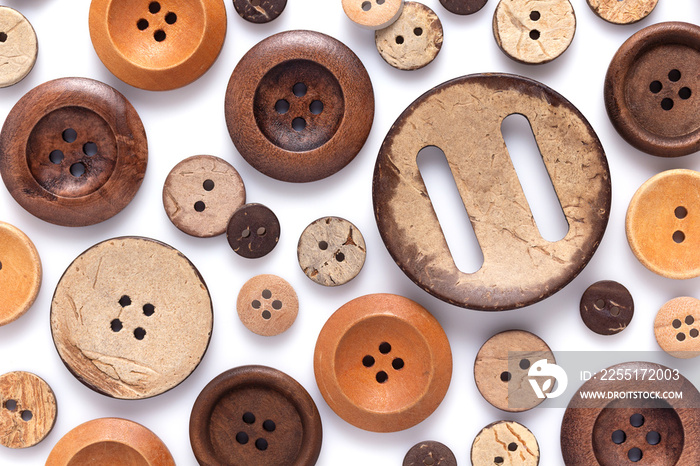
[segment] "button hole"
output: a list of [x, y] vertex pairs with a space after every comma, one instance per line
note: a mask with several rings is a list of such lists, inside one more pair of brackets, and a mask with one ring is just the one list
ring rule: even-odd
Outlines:
[[284, 99], [279, 99], [275, 104], [275, 110], [280, 114], [285, 114], [289, 111], [290, 105], [288, 101]]
[[77, 133], [74, 129], [70, 128], [67, 129], [62, 132], [62, 137], [65, 142], [70, 143], [74, 142], [77, 138]]
[[265, 451], [268, 447], [268, 443], [264, 438], [260, 438], [256, 440], [255, 445], [257, 449], [261, 451]]
[[675, 82], [679, 81], [681, 78], [681, 73], [679, 70], [675, 69], [674, 69], [669, 72], [668, 77], [670, 81]]
[[321, 114], [324, 108], [323, 104], [322, 102], [318, 100], [313, 100], [315, 101], [312, 101], [309, 107], [310, 112], [315, 115]]
[[144, 328], [139, 327], [134, 330], [134, 337], [138, 340], [143, 340], [146, 334], [146, 332]]
[[266, 289], [262, 291], [262, 297], [265, 299], [270, 299], [272, 296], [272, 294], [270, 290]]
[[249, 439], [248, 434], [244, 432], [240, 432], [236, 434], [236, 441], [240, 444], [244, 445], [248, 443]]
[[142, 18], [137, 21], [137, 28], [142, 31], [147, 29], [149, 27], [149, 23], [147, 20]]
[[388, 374], [384, 371], [379, 371], [376, 375], [376, 381], [381, 384], [385, 383], [388, 379]]
[[131, 305], [131, 300], [129, 296], [125, 295], [123, 295], [118, 301], [121, 306], [121, 307], [125, 307]]
[[379, 346], [379, 350], [381, 354], [388, 354], [391, 350], [391, 345], [387, 342], [382, 342]]
[[123, 326], [122, 322], [119, 319], [115, 319], [110, 322], [110, 327], [112, 331], [116, 333], [122, 330]]
[[328, 246], [328, 243], [325, 241], [321, 241], [318, 243], [319, 249], [323, 250], [327, 250]]
[[241, 237], [243, 238], [247, 238], [249, 237], [251, 233], [249, 229], [246, 229], [241, 232]]
[[692, 93], [691, 89], [687, 87], [684, 87], [680, 89], [678, 94], [681, 99], [686, 100], [690, 98], [692, 94]]
[[363, 367], [364, 366], [368, 368], [371, 367], [375, 364], [375, 359], [370, 355], [366, 355], [362, 360]]
[[404, 367], [404, 363], [403, 359], [399, 358], [395, 358], [392, 362], [392, 367], [396, 370], [400, 370]]
[[619, 445], [625, 442], [626, 440], [626, 434], [624, 431], [620, 430], [615, 430], [612, 435], [612, 439], [613, 443]]
[[194, 205], [194, 210], [197, 212], [202, 212], [205, 210], [206, 206], [204, 202], [202, 201], [197, 201]]
[[657, 80], [652, 82], [651, 81], [649, 88], [652, 93], [656, 94], [660, 92], [662, 90], [663, 86], [661, 82]]
[[156, 30], [154, 34], [154, 38], [157, 42], [161, 42], [165, 40], [166, 38], [166, 33], [162, 30]]
[[423, 29], [419, 27], [415, 27], [413, 31], [415, 36], [421, 36], [423, 33]]
[[71, 174], [71, 175], [77, 178], [81, 177], [86, 171], [85, 165], [80, 162], [78, 162], [71, 165], [69, 170]]
[[537, 21], [540, 19], [541, 15], [539, 12], [535, 10], [530, 13], [530, 19], [533, 21]]
[[396, 44], [400, 45], [404, 43], [404, 37], [400, 35], [398, 36], [396, 36], [395, 40]]
[[243, 415], [242, 420], [247, 424], [252, 424], [255, 422], [256, 418], [254, 414], [250, 412], [245, 412]]
[[274, 300], [271, 305], [272, 305], [272, 308], [276, 310], [280, 310], [283, 306], [283, 303], [279, 300]]
[[211, 191], [214, 189], [215, 185], [214, 181], [208, 179], [203, 182], [203, 189], [206, 191]]
[[540, 37], [540, 33], [538, 30], [534, 29], [530, 31], [529, 36], [532, 40], [538, 40]]
[[145, 316], [149, 317], [153, 315], [155, 311], [155, 306], [149, 303], [147, 304], [145, 304], [142, 309]]
[[292, 123], [292, 127], [295, 131], [299, 132], [303, 131], [306, 127], [306, 122], [303, 118], [299, 117], [293, 119]]
[[10, 399], [6, 401], [4, 407], [8, 410], [12, 412], [15, 412], [17, 409], [17, 401], [12, 399]]
[[4, 43], [8, 38], [7, 34], [4, 32], [0, 32], [0, 43]]
[[364, 1], [361, 6], [362, 10], [365, 11], [365, 12], [370, 10], [372, 6], [370, 2], [368, 1]]
[[663, 98], [661, 102], [661, 106], [663, 110], [668, 111], [669, 111], [673, 108], [674, 104], [673, 100], [669, 98]]
[[674, 211], [675, 216], [679, 219], [683, 219], [687, 216], [688, 212], [686, 208], [682, 206], [678, 206]]
[[83, 150], [84, 154], [90, 157], [91, 157], [97, 154], [98, 150], [96, 143], [92, 142], [88, 142], [83, 145]]
[[685, 240], [685, 234], [681, 231], [679, 230], [674, 232], [672, 237], [674, 241], [675, 242], [679, 244], [684, 242]]
[[338, 252], [335, 256], [336, 261], [338, 262], [342, 262], [345, 260], [345, 256], [342, 252]]
[[266, 233], [266, 228], [264, 227], [259, 227], [256, 232], [257, 236], [261, 237], [265, 235]]
[[171, 25], [175, 23], [177, 20], [177, 15], [175, 14], [176, 13], [170, 12], [166, 14], [165, 19], [166, 23]]
[[299, 82], [294, 85], [292, 89], [293, 93], [296, 97], [302, 97], [306, 95], [307, 91], [307, 87], [304, 83], [300, 82]]
[[509, 382], [511, 379], [511, 373], [507, 371], [503, 371], [500, 376], [500, 380], [503, 382]]
[[32, 412], [28, 410], [25, 410], [21, 412], [21, 418], [26, 422], [30, 421], [33, 417], [33, 413]]
[[158, 13], [161, 9], [159, 2], [151, 2], [149, 5], [149, 12], [153, 14], [154, 14]]
[[262, 318], [266, 320], [269, 320], [271, 317], [271, 312], [267, 310], [266, 310], [262, 312]]
[[52, 163], [57, 165], [61, 163], [64, 159], [64, 155], [62, 151], [58, 150], [53, 150], [49, 155], [49, 159]]

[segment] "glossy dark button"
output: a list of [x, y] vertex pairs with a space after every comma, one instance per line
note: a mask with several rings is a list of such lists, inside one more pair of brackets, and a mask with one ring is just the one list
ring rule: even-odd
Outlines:
[[30, 239], [19, 229], [7, 223], [0, 221], [0, 290], [4, 290], [0, 294], [0, 326], [5, 325], [17, 319], [26, 313], [35, 301], [42, 283], [42, 265], [38, 252]]
[[473, 442], [471, 450], [471, 458], [472, 466], [538, 466], [540, 458], [540, 454], [538, 442], [532, 432], [520, 423], [513, 421], [499, 421], [489, 425], [482, 429]]
[[403, 461], [403, 466], [456, 466], [457, 462], [453, 452], [446, 446], [440, 442], [432, 441], [420, 442], [412, 447], [407, 453]]
[[246, 204], [237, 209], [231, 218], [227, 228], [227, 237], [230, 247], [240, 256], [251, 259], [263, 257], [272, 251], [278, 243], [280, 234], [280, 224], [275, 214], [266, 206], [259, 204]]
[[53, 391], [45, 381], [32, 373], [18, 371], [4, 374], [0, 378], [0, 444], [6, 447], [17, 449], [31, 447], [42, 441], [54, 427], [57, 411], [56, 399]]
[[64, 78], [42, 84], [23, 96], [10, 112], [0, 134], [0, 172], [7, 188], [17, 202], [29, 212], [45, 221], [65, 226], [82, 226], [95, 224], [112, 217], [122, 210], [136, 194], [144, 177], [148, 157], [146, 134], [136, 111], [120, 93], [103, 83], [85, 78]]
[[631, 24], [639, 21], [645, 18], [656, 6], [659, 0], [587, 0], [589, 6], [597, 16], [613, 24]]
[[488, 0], [440, 0], [440, 2], [444, 8], [451, 12], [455, 14], [462, 15], [469, 15], [481, 10]]
[[20, 12], [8, 7], [0, 6], [0, 64], [0, 88], [8, 87], [17, 83], [26, 77], [33, 68], [37, 58], [38, 50], [38, 44], [35, 32], [31, 24]]
[[238, 14], [247, 21], [254, 23], [267, 23], [277, 18], [282, 13], [286, 6], [288, 0], [233, 0], [233, 4]]
[[634, 313], [634, 303], [631, 293], [621, 284], [614, 281], [605, 280], [596, 282], [587, 288], [580, 299], [580, 313], [584, 323], [590, 330], [601, 335], [614, 335], [624, 330], [632, 320]]
[[321, 420], [314, 401], [300, 384], [289, 376], [275, 369], [263, 366], [242, 366], [224, 372], [210, 382], [202, 391], [195, 402], [190, 419], [190, 440], [195, 457], [201, 465], [250, 465], [311, 466], [315, 464], [320, 452], [322, 441], [322, 429]]
[[314, 181], [332, 175], [350, 162], [362, 148], [371, 128], [374, 114], [374, 96], [369, 76], [358, 57], [346, 46], [334, 38], [312, 31], [289, 31], [272, 36], [260, 42], [244, 56], [233, 71], [226, 93], [225, 110], [228, 129], [233, 142], [240, 153], [254, 168], [269, 176], [283, 181], [298, 182]]
[[700, 149], [700, 115], [698, 101], [700, 94], [700, 77], [697, 72], [700, 67], [700, 26], [679, 22], [668, 22], [653, 25], [641, 30], [632, 36], [622, 45], [613, 58], [606, 74], [604, 90], [606, 108], [613, 126], [626, 141], [638, 149], [653, 155], [664, 157], [672, 157], [690, 154]]
[[654, 330], [656, 339], [660, 347], [671, 356], [682, 359], [688, 359], [700, 356], [700, 300], [692, 297], [677, 297], [664, 304], [657, 313], [654, 323]]
[[285, 280], [275, 275], [269, 274], [262, 274], [252, 278], [245, 283], [238, 294], [237, 303], [237, 312], [242, 323], [251, 331], [262, 336], [275, 336], [285, 331], [295, 322], [299, 309], [299, 303], [297, 295], [293, 287]]

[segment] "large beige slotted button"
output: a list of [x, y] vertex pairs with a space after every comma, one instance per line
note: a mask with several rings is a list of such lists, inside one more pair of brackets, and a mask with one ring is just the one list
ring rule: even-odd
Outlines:
[[402, 12], [404, 4], [404, 0], [342, 0], [342, 6], [345, 13], [353, 22], [362, 27], [370, 29], [376, 30], [388, 27], [398, 19]]
[[11, 86], [19, 82], [27, 76], [33, 68], [37, 58], [38, 50], [38, 43], [34, 29], [27, 19], [20, 12], [8, 7], [0, 6], [0, 64], [0, 88]]
[[595, 14], [606, 21], [615, 24], [631, 24], [640, 21], [650, 14], [652, 10], [656, 7], [658, 0], [587, 0], [588, 4]]
[[38, 294], [42, 280], [42, 267], [39, 255], [32, 241], [19, 229], [5, 222], [0, 222], [0, 291], [0, 326], [5, 325], [17, 319], [27, 312], [34, 302]]

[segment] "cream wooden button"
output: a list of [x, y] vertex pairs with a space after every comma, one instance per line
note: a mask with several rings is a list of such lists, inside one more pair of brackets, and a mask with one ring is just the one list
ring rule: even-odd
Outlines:
[[18, 371], [4, 374], [0, 378], [0, 444], [15, 449], [31, 447], [42, 441], [50, 432], [54, 426], [57, 413], [57, 409], [55, 396], [49, 385], [41, 378], [31, 373]]
[[542, 1], [524, 0], [501, 0], [496, 8], [493, 19], [493, 29], [495, 38], [498, 45], [505, 54], [516, 61], [529, 64], [543, 64], [555, 59], [567, 49], [573, 39], [576, 27], [576, 20], [573, 8], [569, 0], [546, 0]]
[[500, 421], [491, 424], [482, 429], [473, 442], [471, 450], [471, 460], [473, 466], [537, 466], [539, 462], [539, 446], [535, 437], [529, 429], [515, 421]]
[[694, 358], [700, 355], [700, 300], [690, 297], [679, 297], [666, 302], [658, 312], [654, 324], [654, 330], [657, 342], [662, 349], [672, 356], [682, 359]]
[[396, 21], [401, 14], [404, 4], [404, 0], [342, 0], [342, 6], [345, 13], [352, 21], [358, 25], [366, 28], [375, 30], [387, 27]]
[[39, 255], [32, 241], [19, 229], [7, 223], [0, 222], [0, 291], [0, 326], [5, 325], [21, 317], [33, 304], [38, 294], [42, 280], [42, 267]]
[[421, 68], [427, 65], [435, 59], [441, 49], [443, 41], [443, 31], [441, 22], [436, 14], [429, 8], [421, 3], [407, 1], [404, 6], [403, 11], [397, 21], [387, 28], [375, 32], [375, 42], [379, 53], [386, 62], [397, 69], [406, 70], [413, 70]]
[[8, 7], [0, 6], [0, 88], [11, 86], [25, 78], [33, 68], [37, 58], [38, 50], [38, 43], [34, 29], [27, 19], [20, 12]]
[[294, 289], [287, 281], [275, 275], [266, 274], [253, 277], [244, 284], [239, 293], [237, 300], [237, 309], [240, 320], [250, 331], [263, 336], [275, 336], [285, 331], [295, 322], [299, 308], [298, 298]]
[[588, 4], [595, 14], [601, 18], [611, 23], [618, 24], [631, 24], [640, 21], [650, 14], [652, 10], [656, 7], [658, 0], [587, 0]]

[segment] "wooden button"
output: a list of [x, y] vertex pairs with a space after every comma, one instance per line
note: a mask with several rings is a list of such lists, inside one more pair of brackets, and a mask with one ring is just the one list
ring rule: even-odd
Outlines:
[[482, 429], [473, 442], [471, 450], [471, 460], [473, 466], [538, 466], [540, 457], [539, 446], [536, 438], [529, 429], [516, 421], [498, 421]]
[[175, 466], [174, 460], [167, 447], [153, 432], [141, 425], [128, 420], [115, 418], [102, 418], [86, 422], [73, 429], [60, 439], [49, 455], [45, 466], [104, 465], [111, 464], [149, 466]]
[[604, 280], [596, 282], [587, 288], [580, 299], [580, 314], [586, 326], [595, 333], [602, 335], [614, 335], [626, 329], [634, 316], [634, 304], [632, 296], [625, 286], [615, 281]]
[[181, 383], [197, 367], [207, 348], [211, 336], [213, 317], [211, 300], [205, 283], [192, 263], [176, 249], [148, 238], [123, 237], [107, 240], [92, 247], [79, 256], [66, 270], [56, 288], [51, 307], [51, 325], [54, 342], [61, 358], [71, 372], [88, 387], [107, 396], [123, 399], [143, 399], [163, 393]]
[[403, 466], [456, 466], [457, 462], [453, 452], [446, 446], [440, 442], [432, 441], [420, 442], [412, 447], [407, 453], [403, 461]]
[[401, 14], [404, 4], [404, 0], [342, 0], [342, 6], [346, 15], [356, 24], [366, 28], [375, 30], [384, 28], [389, 26], [397, 20]]
[[363, 236], [357, 227], [348, 221], [338, 217], [325, 217], [312, 222], [301, 234], [297, 249], [299, 265], [307, 276], [316, 283], [326, 286], [336, 286], [345, 284], [359, 274], [364, 264], [366, 255], [366, 247]]
[[658, 312], [654, 322], [654, 330], [657, 342], [662, 349], [673, 357], [684, 359], [694, 358], [700, 355], [700, 300], [690, 297], [677, 297], [664, 304]]
[[666, 171], [656, 175], [645, 182], [637, 191], [630, 202], [627, 212], [625, 225], [628, 242], [637, 259], [652, 272], [672, 279], [686, 279], [700, 276], [700, 256], [698, 252], [700, 245], [700, 235], [696, 234], [700, 229], [700, 173], [692, 170], [676, 169]]
[[252, 23], [267, 23], [277, 18], [284, 10], [288, 0], [233, 0], [233, 4], [238, 14], [244, 19]]
[[[544, 85], [525, 78], [502, 75], [474, 75], [455, 79], [438, 86], [415, 101], [390, 129], [378, 155], [373, 182], [373, 199], [376, 222], [386, 247], [403, 272], [423, 289], [451, 304], [481, 310], [503, 310], [525, 306], [539, 301], [561, 289], [583, 269], [594, 253], [607, 225], [611, 201], [610, 176], [606, 158], [599, 140], [589, 124], [573, 105]], [[549, 173], [569, 228], [563, 239], [553, 242], [543, 238], [529, 209], [529, 205], [501, 134], [501, 125], [505, 117], [515, 113], [524, 115], [530, 123], [545, 166]], [[417, 163], [417, 154], [427, 146], [435, 146], [444, 152], [484, 257], [483, 266], [474, 273], [465, 273], [457, 269]]]
[[163, 0], [157, 1], [135, 0], [93, 0], [90, 5], [89, 18], [90, 37], [96, 52], [102, 62], [117, 78], [135, 87], [148, 90], [170, 90], [184, 86], [196, 80], [208, 70], [215, 61], [223, 45], [227, 24], [226, 9], [222, 0]]
[[24, 315], [33, 304], [38, 294], [42, 280], [42, 264], [38, 253], [32, 241], [19, 229], [7, 223], [0, 221], [0, 290], [4, 290], [0, 294], [0, 326], [10, 323]]
[[0, 61], [2, 65], [0, 69], [0, 88], [8, 87], [19, 82], [27, 76], [33, 68], [37, 58], [38, 50], [38, 44], [35, 32], [29, 21], [20, 12], [8, 7], [0, 6]]
[[236, 210], [230, 220], [227, 229], [227, 237], [230, 247], [240, 256], [251, 259], [263, 257], [272, 251], [278, 243], [280, 234], [280, 224], [275, 214], [265, 205], [252, 203], [244, 205]]
[[611, 23], [618, 24], [631, 24], [640, 21], [650, 14], [655, 7], [659, 0], [587, 0], [589, 6], [597, 16]]
[[542, 2], [533, 2], [525, 0], [501, 0], [496, 8], [493, 19], [493, 31], [497, 44], [506, 55], [516, 61], [528, 64], [542, 64], [552, 61], [566, 51], [573, 39], [576, 27], [576, 20], [573, 8], [569, 0], [558, 0]]
[[482, 9], [487, 2], [487, 0], [440, 0], [440, 2], [444, 8], [451, 12], [455, 14], [462, 15], [469, 15], [474, 13]]
[[403, 70], [414, 70], [424, 67], [434, 60], [442, 47], [443, 37], [442, 25], [438, 17], [429, 7], [417, 2], [407, 1], [398, 20], [388, 27], [375, 32], [375, 41], [377, 49], [384, 60], [393, 67]]
[[686, 155], [700, 150], [700, 117], [697, 100], [700, 95], [700, 77], [697, 72], [700, 67], [700, 26], [679, 22], [668, 22], [653, 25], [641, 30], [629, 38], [620, 48], [614, 56], [607, 71], [604, 88], [605, 103], [608, 115], [614, 127], [627, 142], [640, 150], [656, 156], [671, 157]]
[[32, 214], [48, 222], [65, 226], [82, 226], [96, 224], [114, 216], [128, 204], [139, 189], [145, 173], [148, 156], [146, 134], [136, 111], [120, 93], [106, 84], [85, 78], [64, 78], [45, 83], [28, 92], [11, 110], [0, 133], [0, 173], [9, 191], [18, 203]]
[[395, 432], [414, 426], [428, 417], [441, 403], [449, 386], [452, 373], [452, 352], [444, 331], [436, 319], [422, 306], [404, 297], [388, 294], [375, 294], [359, 297], [345, 304], [330, 317], [322, 329], [316, 344], [314, 358], [314, 372], [320, 392], [336, 414], [349, 423], [361, 429], [377, 432]]
[[240, 320], [250, 331], [263, 336], [275, 336], [285, 331], [295, 322], [299, 308], [298, 298], [294, 289], [287, 281], [275, 275], [267, 274], [253, 277], [244, 284], [238, 295], [237, 302], [237, 309]]
[[191, 415], [189, 428], [191, 445], [195, 456], [201, 465], [229, 464], [234, 465], [287, 465], [310, 466], [315, 465], [322, 445], [322, 430], [321, 419], [314, 401], [300, 384], [289, 376], [275, 369], [263, 366], [242, 366], [224, 372], [210, 382], [202, 391], [195, 402]]
[[[556, 364], [555, 358], [547, 344], [537, 336], [529, 332], [520, 330], [509, 330], [495, 335], [485, 342], [477, 354], [474, 367], [474, 374], [476, 385], [484, 399], [496, 408], [510, 412], [521, 412], [534, 408], [544, 401], [544, 397], [539, 399], [528, 381], [532, 367], [533, 377], [537, 369], [544, 365], [539, 361], [546, 360], [548, 364]], [[551, 392], [553, 385], [553, 379], [547, 390], [541, 390], [545, 393]], [[541, 377], [540, 386], [546, 386], [544, 380], [552, 380]]]
[[243, 181], [236, 169], [221, 158], [208, 155], [200, 155], [188, 158], [177, 164], [171, 171], [165, 181], [163, 192], [163, 202], [167, 215], [175, 226], [187, 234], [198, 237], [210, 237], [219, 235], [225, 232], [231, 217], [236, 210], [244, 204], [246, 195]]
[[3, 446], [15, 449], [31, 447], [42, 441], [54, 427], [57, 411], [56, 401], [54, 393], [48, 384], [41, 378], [31, 373], [18, 371], [4, 374], [0, 378], [0, 442]]
[[233, 142], [240, 153], [254, 168], [275, 179], [292, 182], [316, 181], [331, 175], [352, 161], [363, 146], [371, 129], [374, 113], [374, 96], [369, 76], [358, 57], [342, 43], [326, 35], [309, 31], [288, 31], [267, 38], [251, 49], [241, 60], [233, 71], [226, 93], [225, 112], [229, 132]]

